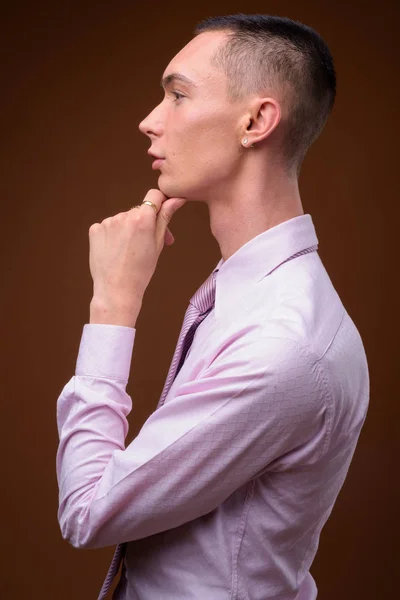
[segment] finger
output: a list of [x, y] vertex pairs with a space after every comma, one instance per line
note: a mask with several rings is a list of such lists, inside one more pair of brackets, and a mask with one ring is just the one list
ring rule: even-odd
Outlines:
[[[142, 202], [149, 201], [153, 203], [157, 208], [157, 216], [160, 211], [161, 207], [163, 203], [167, 198], [159, 189], [150, 189], [147, 193]], [[147, 210], [155, 212], [151, 206], [144, 204], [141, 210]]]
[[169, 246], [173, 244], [175, 240], [174, 236], [173, 235], [167, 227], [167, 229], [165, 233], [165, 237], [164, 239], [165, 245]]

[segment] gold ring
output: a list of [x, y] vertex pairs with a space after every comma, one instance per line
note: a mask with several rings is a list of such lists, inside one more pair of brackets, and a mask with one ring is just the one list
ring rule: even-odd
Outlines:
[[149, 201], [143, 201], [141, 205], [136, 205], [131, 208], [140, 208], [143, 204], [147, 204], [153, 207], [156, 213], [157, 214], [158, 214], [158, 210], [157, 206], [153, 203]]

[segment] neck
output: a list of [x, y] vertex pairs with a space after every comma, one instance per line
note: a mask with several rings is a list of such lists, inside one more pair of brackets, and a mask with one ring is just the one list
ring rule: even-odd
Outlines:
[[210, 217], [210, 227], [213, 235], [218, 242], [224, 262], [242, 246], [256, 236], [280, 223], [300, 215], [304, 214], [298, 186], [298, 181], [296, 177], [291, 178], [274, 168], [266, 172], [265, 167], [263, 172], [258, 169], [258, 165], [254, 164], [252, 169], [248, 169], [246, 173], [241, 173], [239, 178], [232, 182], [228, 189], [220, 190], [207, 200]]

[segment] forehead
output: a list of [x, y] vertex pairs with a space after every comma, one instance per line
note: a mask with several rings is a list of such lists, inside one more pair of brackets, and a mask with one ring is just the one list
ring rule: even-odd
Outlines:
[[172, 59], [163, 73], [163, 77], [167, 76], [171, 73], [181, 73], [198, 84], [204, 83], [221, 77], [221, 72], [216, 69], [211, 63], [211, 58], [220, 45], [226, 38], [226, 33], [218, 31], [219, 32], [209, 32], [201, 33], [189, 41]]

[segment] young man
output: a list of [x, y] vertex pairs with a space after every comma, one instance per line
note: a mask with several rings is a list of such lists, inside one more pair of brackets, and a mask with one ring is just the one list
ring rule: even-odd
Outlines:
[[[113, 597], [122, 600], [273, 600], [315, 600], [318, 590], [309, 570], [315, 556], [322, 527], [328, 519], [348, 471], [369, 404], [369, 374], [361, 337], [337, 294], [317, 252], [318, 242], [311, 216], [303, 212], [298, 186], [300, 167], [308, 148], [321, 132], [335, 99], [335, 72], [330, 52], [321, 37], [311, 28], [288, 19], [263, 15], [235, 15], [208, 19], [198, 26], [192, 39], [170, 62], [162, 77], [164, 99], [138, 126], [152, 143], [148, 153], [157, 158], [152, 167], [160, 170], [159, 189], [148, 191], [143, 204], [90, 227], [90, 267], [94, 285], [89, 324], [84, 325], [75, 374], [63, 389], [56, 406], [60, 441], [56, 462], [60, 496], [58, 516], [62, 534], [75, 548], [97, 548], [117, 544], [114, 560], [98, 597], [104, 599], [122, 560], [122, 576]], [[174, 212], [187, 201], [204, 201], [209, 208], [211, 229], [221, 248], [221, 260], [190, 302], [159, 405], [129, 446], [124, 448], [132, 402], [126, 391], [138, 313], [164, 244], [174, 243], [168, 224]]]

